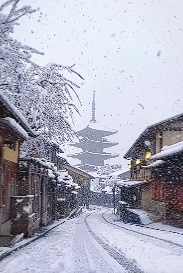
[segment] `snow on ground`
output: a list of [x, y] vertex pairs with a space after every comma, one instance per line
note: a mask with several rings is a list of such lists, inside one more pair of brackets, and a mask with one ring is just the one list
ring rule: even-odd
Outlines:
[[7, 273], [18, 273], [22, 272], [33, 273], [44, 273], [69, 272], [73, 272], [73, 263], [72, 259], [70, 255], [72, 248], [72, 236], [74, 232], [75, 225], [69, 221], [65, 222], [67, 223], [61, 225], [49, 233], [44, 237], [41, 238], [11, 255], [9, 256], [0, 263], [0, 272]]
[[113, 210], [108, 210], [108, 211], [104, 216], [109, 222], [114, 223], [119, 226], [121, 227], [128, 228], [128, 229], [136, 231], [141, 232], [148, 235], [153, 236], [166, 240], [168, 240], [174, 243], [181, 244], [183, 247], [183, 234], [183, 229], [167, 225], [160, 223], [153, 223], [149, 224], [144, 227], [127, 223], [126, 224], [119, 220], [119, 218], [115, 215], [111, 213], [112, 211]]
[[22, 272], [33, 273], [61, 273], [59, 272], [71, 273], [128, 273], [90, 236], [84, 224], [84, 216], [88, 214], [88, 211], [71, 220], [68, 220], [64, 223], [43, 237], [34, 242], [4, 259], [0, 264], [0, 273], [18, 273]]
[[[0, 273], [17, 273], [22, 272], [33, 273], [58, 273], [62, 272], [69, 273], [95, 273], [127, 273], [127, 271], [113, 258], [109, 254], [102, 246], [100, 242], [95, 240], [90, 234], [84, 222], [84, 218], [95, 235], [106, 244], [110, 246], [129, 260], [130, 263], [136, 265], [143, 273], [178, 273], [182, 272], [183, 264], [183, 249], [178, 251], [176, 247], [175, 248], [165, 243], [158, 242], [158, 240], [140, 235], [123, 229], [119, 226], [115, 226], [108, 223], [102, 218], [102, 214], [108, 209], [94, 207], [89, 211], [84, 209], [84, 213], [77, 217], [69, 220], [57, 227], [38, 240], [12, 254], [0, 262]], [[151, 230], [146, 228], [118, 222], [114, 222], [115, 215], [111, 213], [112, 209], [103, 215], [112, 223], [137, 231], [164, 238], [183, 244], [183, 235], [171, 234], [166, 231]], [[131, 273], [130, 268], [128, 272]]]
[[137, 265], [142, 271], [150, 273], [178, 273], [182, 272], [183, 265], [182, 254], [174, 253], [171, 248], [167, 249], [163, 248], [160, 243], [160, 245], [155, 245], [144, 238], [139, 236], [137, 238], [135, 235], [129, 234], [116, 226], [110, 225], [102, 221], [101, 216], [101, 212], [93, 215], [93, 218], [91, 217], [88, 218], [88, 222], [94, 232], [107, 243], [114, 248], [124, 253], [127, 258], [137, 264]]

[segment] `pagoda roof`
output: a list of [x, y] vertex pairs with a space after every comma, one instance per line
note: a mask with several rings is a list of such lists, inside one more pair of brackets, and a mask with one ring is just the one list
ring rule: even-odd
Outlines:
[[95, 122], [90, 122], [88, 126], [89, 127], [94, 130], [100, 130], [113, 133], [117, 133], [117, 130], [111, 129], [108, 128], [102, 125], [98, 122], [97, 121]]
[[113, 154], [104, 152], [102, 153], [98, 153], [94, 152], [84, 151], [84, 152], [73, 154], [75, 155], [68, 155], [71, 157], [76, 158], [80, 159], [78, 158], [82, 158], [86, 155], [90, 155], [93, 156], [97, 157], [96, 156], [108, 158], [114, 158], [119, 156], [119, 154]]
[[75, 142], [77, 143], [70, 144], [71, 146], [78, 147], [78, 148], [82, 147], [86, 144], [88, 143], [95, 144], [101, 144], [99, 145], [108, 147], [114, 146], [119, 144], [116, 142], [112, 142], [104, 140], [101, 141], [87, 138], [82, 138], [84, 139], [80, 139], [80, 142]]
[[105, 136], [112, 135], [118, 132], [117, 131], [117, 130], [107, 128], [102, 125], [101, 125], [97, 122], [90, 122], [88, 126], [83, 129], [79, 131], [77, 131], [77, 135], [84, 136], [88, 135], [89, 134], [97, 134], [95, 133], [99, 134], [100, 132], [100, 135]]

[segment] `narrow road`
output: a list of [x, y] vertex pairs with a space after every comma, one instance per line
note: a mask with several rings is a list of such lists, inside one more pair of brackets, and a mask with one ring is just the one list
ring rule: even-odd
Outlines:
[[[33, 273], [58, 273], [62, 272], [69, 273], [156, 273], [178, 273], [182, 272], [183, 265], [182, 254], [183, 256], [182, 247], [175, 243], [162, 239], [139, 232], [139, 227], [132, 227], [137, 229], [137, 233], [133, 230], [123, 228], [115, 224], [107, 222], [103, 217], [107, 209], [103, 208], [95, 208], [91, 211], [88, 211], [75, 218], [68, 220], [31, 244], [17, 251], [0, 262], [0, 273], [18, 273], [22, 272]], [[181, 241], [182, 235], [179, 235]]]
[[87, 215], [84, 213], [79, 216], [66, 222], [53, 230], [43, 237], [14, 253], [0, 262], [0, 272], [5, 273], [18, 273], [22, 272], [33, 273], [56, 273], [65, 272], [70, 273], [75, 272], [82, 273], [105, 273], [124, 273], [128, 272], [112, 257], [110, 255], [91, 235], [86, 227], [84, 220]]

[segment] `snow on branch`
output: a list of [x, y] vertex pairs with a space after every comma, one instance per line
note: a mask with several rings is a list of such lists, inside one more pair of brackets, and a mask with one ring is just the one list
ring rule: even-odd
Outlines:
[[[37, 133], [36, 139], [29, 139], [24, 145], [25, 151], [32, 150], [38, 150], [44, 153], [44, 141], [54, 141], [60, 144], [67, 140], [69, 140], [73, 137], [74, 132], [70, 123], [74, 112], [79, 113], [79, 111], [73, 101], [73, 93], [80, 103], [79, 97], [75, 89], [81, 87], [74, 81], [66, 77], [67, 72], [76, 76], [83, 81], [83, 77], [73, 69], [74, 65], [70, 66], [63, 65], [52, 63], [42, 67], [32, 62], [31, 58], [33, 54], [43, 54], [43, 53], [27, 45], [22, 44], [11, 36], [14, 30], [15, 25], [19, 23], [19, 18], [25, 15], [37, 11], [29, 6], [18, 7], [19, 0], [9, 0], [0, 6], [0, 91], [7, 99], [21, 114], [30, 125], [31, 129]], [[10, 11], [7, 15], [2, 13], [7, 6]]]

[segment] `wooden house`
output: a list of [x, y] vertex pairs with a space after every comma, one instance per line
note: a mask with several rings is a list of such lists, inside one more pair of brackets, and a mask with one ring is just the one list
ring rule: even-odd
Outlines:
[[57, 187], [56, 176], [53, 169], [52, 165], [44, 160], [33, 158], [28, 159], [24, 158], [19, 160], [18, 182], [17, 189], [17, 195], [12, 196], [12, 201], [11, 216], [12, 222], [11, 233], [14, 235], [19, 234], [23, 232], [25, 237], [32, 235], [35, 231], [46, 225], [56, 218], [56, 201]]
[[146, 181], [130, 180], [129, 181], [125, 180], [126, 181], [117, 181], [116, 185], [120, 190], [120, 200], [126, 202], [130, 208], [141, 208], [142, 194], [144, 190], [146, 187], [147, 182]]
[[[142, 133], [125, 155], [124, 158], [131, 160], [130, 164], [132, 180], [147, 181], [146, 188], [142, 194], [141, 207], [142, 208], [153, 213], [155, 220], [160, 220], [171, 223], [178, 226], [183, 226], [183, 198], [182, 175], [183, 166], [181, 160], [182, 155], [181, 146], [181, 142], [183, 139], [183, 114], [181, 114], [150, 126]], [[179, 146], [178, 150], [174, 149]], [[169, 152], [173, 150], [173, 153]]]
[[175, 225], [179, 227], [183, 227], [183, 166], [182, 162], [183, 156], [183, 143], [182, 141], [175, 144], [168, 146], [164, 147], [161, 152], [156, 154], [157, 155], [152, 156], [151, 162], [152, 163], [145, 167], [151, 170], [151, 193], [155, 208], [156, 217], [161, 219], [171, 224]]
[[34, 137], [35, 136], [33, 132], [30, 128], [28, 124], [17, 109], [9, 102], [7, 98], [0, 93], [0, 235], [9, 235], [11, 232], [11, 217], [10, 213], [11, 207], [11, 197], [17, 194], [17, 190], [18, 184], [17, 179], [18, 169], [18, 165], [20, 146], [21, 143], [30, 136]]
[[127, 180], [131, 178], [130, 175], [131, 177], [131, 173], [129, 169], [120, 169], [120, 170], [113, 172], [107, 176], [109, 176], [114, 177], [121, 180]]

